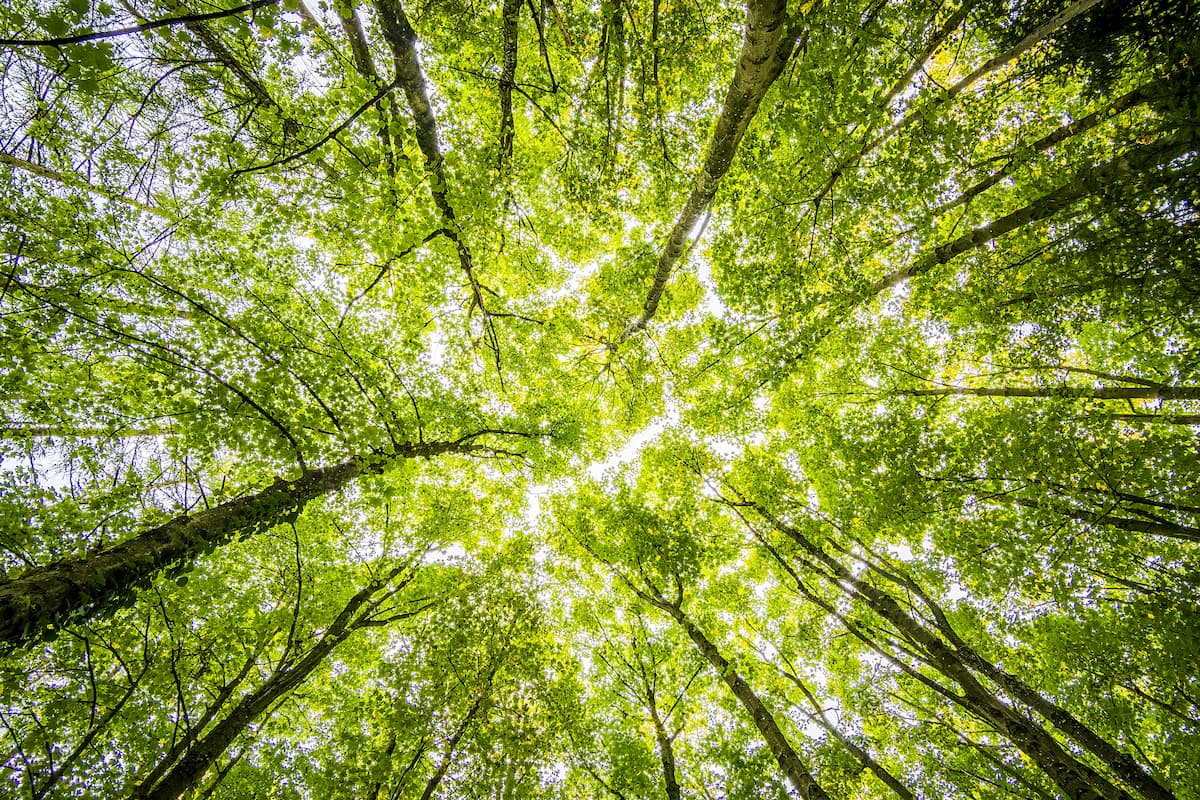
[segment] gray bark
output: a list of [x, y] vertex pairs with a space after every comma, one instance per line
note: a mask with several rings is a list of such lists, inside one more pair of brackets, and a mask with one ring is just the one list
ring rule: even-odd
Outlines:
[[400, 445], [394, 453], [371, 462], [356, 459], [306, 472], [294, 481], [277, 480], [270, 486], [257, 493], [226, 502], [196, 514], [180, 516], [83, 558], [70, 559], [32, 569], [16, 578], [0, 582], [0, 643], [18, 644], [33, 638], [50, 622], [62, 619], [74, 611], [91, 616], [103, 609], [105, 601], [130, 591], [166, 567], [190, 562], [206, 550], [229, 541], [234, 535], [274, 524], [290, 513], [299, 512], [309, 500], [334, 492], [368, 471], [380, 472], [390, 463], [407, 457], [430, 457], [447, 453], [469, 453], [487, 448], [463, 441], [439, 442]]
[[702, 166], [696, 178], [692, 191], [671, 232], [658, 260], [652, 285], [645, 300], [642, 315], [627, 326], [619, 340], [624, 341], [646, 327], [655, 314], [668, 280], [694, 229], [712, 200], [731, 164], [736, 151], [766, 92], [782, 72], [795, 44], [795, 34], [790, 25], [783, 0], [751, 0], [748, 4], [743, 43], [738, 62]]

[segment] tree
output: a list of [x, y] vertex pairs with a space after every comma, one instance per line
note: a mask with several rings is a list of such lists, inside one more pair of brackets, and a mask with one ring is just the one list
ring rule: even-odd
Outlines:
[[314, 0], [81, 2], [16, 0], [0, 11], [0, 724], [6, 793], [21, 797], [522, 798], [923, 798], [1149, 800], [1199, 799], [1200, 503], [1197, 223], [1200, 16], [1192, 0], [799, 1], [501, 0], [492, 3]]

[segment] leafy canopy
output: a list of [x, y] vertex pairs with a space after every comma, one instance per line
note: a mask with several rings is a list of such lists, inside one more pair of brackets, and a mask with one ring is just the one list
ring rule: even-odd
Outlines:
[[1196, 238], [1199, 17], [1193, 0], [766, 1], [654, 0], [125, 2], [13, 0], [0, 9], [0, 548], [2, 793], [15, 797], [510, 798], [1200, 798], [1200, 497], [1200, 254]]

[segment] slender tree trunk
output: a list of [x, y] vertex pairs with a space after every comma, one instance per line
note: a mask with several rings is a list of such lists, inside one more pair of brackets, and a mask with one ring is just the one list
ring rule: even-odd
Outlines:
[[448, 177], [439, 138], [437, 123], [417, 50], [418, 38], [407, 17], [399, 0], [374, 0], [382, 33], [392, 52], [397, 82], [403, 91], [415, 126], [417, 143], [425, 160], [430, 193], [445, 223], [446, 235], [455, 245], [460, 267], [467, 279], [471, 292], [469, 311], [479, 310], [485, 319], [485, 336], [494, 355], [498, 373], [500, 365], [500, 344], [491, 315], [485, 303], [485, 293], [495, 294], [481, 284], [476, 274], [473, 254], [461, 234], [455, 211], [448, 194]]
[[[238, 80], [259, 104], [275, 109], [283, 122], [284, 130], [303, 131], [303, 126], [282, 107], [269, 92], [266, 87], [238, 58], [234, 53], [222, 40], [219, 35], [202, 20], [196, 20], [185, 23], [187, 28]], [[331, 183], [341, 179], [338, 172], [324, 157], [317, 157], [316, 162]], [[164, 0], [167, 7], [182, 11], [185, 5], [179, 0]]]
[[198, 513], [175, 518], [89, 556], [34, 568], [14, 579], [0, 582], [0, 643], [21, 643], [34, 637], [50, 622], [62, 620], [74, 612], [93, 616], [114, 599], [130, 591], [167, 566], [188, 564], [204, 552], [229, 541], [233, 536], [271, 526], [288, 515], [299, 512], [309, 500], [334, 492], [366, 472], [381, 472], [388, 464], [403, 458], [436, 456], [446, 453], [466, 453], [488, 449], [462, 441], [402, 444], [391, 454], [372, 461], [352, 460], [307, 472], [295, 481], [279, 480], [258, 493], [235, 499]]
[[219, 765], [213, 764], [216, 768], [216, 776], [204, 789], [202, 793], [195, 800], [207, 800], [212, 797], [229, 774], [245, 755], [245, 748], [240, 749], [227, 759], [224, 765]]
[[147, 659], [137, 676], [133, 678], [129, 687], [115, 704], [108, 709], [100, 720], [90, 728], [68, 755], [55, 767], [40, 786], [30, 786], [30, 793], [32, 800], [41, 800], [49, 795], [54, 788], [73, 767], [100, 734], [106, 731], [112, 722], [140, 687], [140, 683], [149, 670], [151, 662]]
[[1200, 414], [1161, 414], [1139, 413], [1122, 413], [1110, 415], [1113, 419], [1125, 421], [1134, 421], [1161, 424], [1189, 426], [1195, 426], [1200, 425]]
[[[891, 116], [891, 104], [902, 92], [909, 88], [914, 77], [925, 67], [926, 63], [938, 50], [947, 38], [962, 24], [971, 9], [969, 0], [956, 12], [950, 16], [928, 41], [925, 48], [883, 98], [878, 107]], [[869, 131], [858, 151], [840, 161], [831, 171], [826, 181], [810, 201], [817, 207], [822, 203], [837, 182], [847, 171], [852, 169], [870, 152], [885, 140], [894, 130], [873, 138]]]
[[128, 192], [119, 192], [96, 186], [78, 175], [59, 172], [43, 165], [30, 162], [5, 153], [0, 152], [0, 163], [25, 171], [37, 176], [53, 180], [67, 187], [77, 188], [104, 198], [126, 204], [137, 209], [160, 217], [169, 221], [177, 221], [177, 217], [171, 212], [152, 205], [142, 203], [128, 196]]
[[[367, 36], [357, 12], [348, 0], [335, 0], [334, 7], [340, 25], [348, 41], [356, 71], [373, 86], [376, 91], [381, 90], [387, 85], [380, 75], [371, 54], [370, 46]], [[395, 166], [395, 152], [389, 122], [401, 122], [398, 105], [390, 93], [380, 107], [380, 126], [377, 134], [380, 142], [389, 176], [394, 178]], [[302, 11], [307, 7], [301, 4]]]
[[[384, 751], [381, 761], [386, 764], [391, 761], [397, 745], [397, 738], [394, 728], [388, 731], [388, 743]], [[364, 800], [378, 800], [383, 783], [382, 779], [373, 782]]]
[[364, 622], [371, 609], [370, 602], [401, 571], [397, 568], [384, 580], [373, 582], [354, 595], [315, 645], [295, 662], [282, 664], [263, 685], [243, 698], [230, 714], [199, 739], [154, 786], [144, 785], [134, 792], [134, 800], [176, 800], [189, 788], [196, 785], [207, 771], [235, 740], [269, 708], [301, 684], [324, 662], [328, 655]]
[[1025, 206], [936, 248], [914, 263], [894, 271], [876, 282], [869, 290], [868, 297], [873, 297], [911, 277], [923, 274], [939, 264], [946, 263], [959, 255], [984, 245], [1009, 232], [1052, 216], [1083, 198], [1102, 190], [1109, 189], [1127, 182], [1133, 177], [1168, 163], [1193, 149], [1196, 145], [1189, 134], [1175, 133], [1155, 142], [1141, 146], [1101, 164], [1088, 167], [1074, 174], [1068, 182]]
[[658, 710], [654, 688], [643, 670], [642, 676], [647, 702], [655, 732], [657, 745], [664, 778], [664, 788], [667, 800], [681, 800], [680, 788], [677, 777], [676, 763], [673, 746], [673, 741]]
[[747, 711], [778, 763], [788, 781], [805, 800], [829, 800], [829, 796], [802, 762], [771, 713], [751, 687], [720, 652], [716, 645], [696, 626], [679, 605], [671, 603], [662, 598], [638, 591], [639, 595], [657, 607], [667, 612], [684, 630], [700, 652]]
[[1031, 707], [1061, 731], [1099, 758], [1122, 780], [1150, 800], [1176, 800], [1175, 795], [1156, 781], [1131, 756], [1122, 752], [1065, 709], [1054, 703], [1016, 676], [1004, 671], [969, 647], [961, 646], [957, 650], [965, 663], [993, 681], [1013, 697]]
[[926, 663], [956, 683], [963, 692], [962, 701], [967, 708], [989, 722], [1042, 769], [1070, 800], [1133, 800], [1128, 793], [1114, 785], [1098, 772], [1069, 753], [1049, 732], [1003, 701], [979, 682], [961, 654], [905, 611], [891, 595], [865, 582], [811, 541], [799, 530], [780, 521], [759, 505], [752, 506], [779, 531], [789, 537], [828, 572], [827, 578], [849, 596], [859, 598], [920, 650]]
[[941, 387], [925, 389], [904, 389], [896, 393], [909, 396], [967, 396], [1033, 398], [1072, 398], [1106, 400], [1127, 400], [1132, 399], [1163, 400], [1200, 400], [1200, 387], [1192, 386], [1160, 387], [1094, 387], [1072, 386], [1015, 387], [1002, 386], [998, 387]]
[[661, 723], [657, 718], [654, 720], [656, 729], [656, 738], [664, 779], [664, 788], [667, 800], [680, 800], [681, 796], [676, 769], [676, 762], [674, 754], [672, 740]]
[[1200, 541], [1200, 529], [1166, 521], [1156, 521], [1119, 517], [1104, 513], [1092, 512], [1080, 509], [1061, 507], [1030, 500], [1016, 499], [1014, 503], [1023, 507], [1048, 510], [1082, 522], [1105, 525], [1119, 529], [1137, 533], [1144, 533], [1189, 541]]
[[622, 342], [646, 327], [655, 314], [668, 280], [692, 233], [715, 194], [732, 161], [737, 149], [765, 94], [781, 73], [795, 46], [795, 32], [790, 25], [784, 0], [749, 0], [743, 42], [738, 62], [702, 166], [689, 197], [675, 224], [659, 257], [652, 285], [645, 300], [642, 315], [628, 326], [620, 336]]
[[953, 97], [971, 85], [980, 78], [1013, 61], [1059, 29], [1097, 4], [1101, 0], [1077, 0], [1046, 22], [1036, 28], [1019, 42], [1006, 51], [995, 56], [949, 88], [941, 100], [943, 102]]
[[1015, 675], [1005, 671], [981, 655], [959, 636], [941, 606], [910, 577], [901, 570], [885, 569], [878, 564], [869, 562], [872, 571], [915, 595], [932, 612], [935, 628], [952, 646], [963, 663], [1002, 688], [1009, 695], [1031, 708], [1104, 762], [1115, 775], [1151, 800], [1175, 800], [1174, 794], [1161, 785], [1130, 756], [1122, 752], [1063, 707], [1058, 705]]
[[[945, 105], [977, 81], [1014, 60], [1045, 38], [1096, 4], [1100, 0], [1077, 0], [1072, 5], [1036, 29], [1010, 49], [993, 57], [933, 100], [933, 107]], [[927, 114], [928, 108], [919, 107], [912, 109], [903, 117], [877, 136], [866, 141], [857, 152], [837, 165], [826, 182], [813, 199], [814, 204], [821, 202], [841, 175], [853, 168], [865, 157], [893, 136]], [[958, 27], [972, 8], [968, 1], [939, 31], [919, 60], [913, 64], [903, 81], [895, 86], [886, 99], [888, 103], [904, 88], [915, 74], [936, 51], [944, 39]]]
[[[1121, 112], [1144, 102], [1155, 94], [1155, 90], [1168, 81], [1164, 80], [1157, 83], [1144, 85], [1130, 91], [1103, 108], [1063, 125], [1030, 144], [1028, 149], [1037, 153], [1045, 152], [1068, 138], [1076, 136], [1101, 124]], [[996, 171], [976, 183], [952, 200], [940, 206], [932, 212], [934, 216], [942, 214], [956, 207], [966, 204], [1008, 177], [1016, 160], [1015, 155], [1004, 168]]]
[[459, 743], [481, 708], [484, 701], [490, 693], [492, 682], [500, 665], [496, 663], [488, 675], [485, 684], [485, 689], [475, 699], [471, 707], [447, 742], [438, 765], [434, 773], [427, 782], [419, 800], [430, 800], [443, 780], [452, 762], [454, 754]]
[[518, 25], [521, 0], [504, 0], [502, 11], [502, 69], [499, 83], [500, 99], [500, 146], [497, 164], [502, 173], [506, 164], [512, 158], [514, 139], [514, 128], [512, 102], [512, 95], [517, 65], [518, 51]]
[[267, 640], [264, 638], [251, 654], [247, 658], [237, 675], [223, 686], [201, 716], [181, 740], [173, 744], [169, 751], [141, 781], [142, 785], [154, 786], [192, 745], [223, 708], [256, 665]]
[[903, 800], [917, 800], [914, 794], [882, 765], [877, 762], [868, 752], [840, 731], [827, 717], [816, 699], [798, 676], [790, 672], [784, 672], [784, 676], [797, 686], [814, 710], [810, 718], [839, 741], [863, 766], [874, 774], [899, 797]]

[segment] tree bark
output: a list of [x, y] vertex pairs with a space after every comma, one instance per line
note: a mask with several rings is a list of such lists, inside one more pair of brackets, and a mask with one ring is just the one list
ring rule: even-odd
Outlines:
[[656, 731], [656, 738], [664, 779], [664, 788], [667, 800], [680, 800], [681, 796], [676, 770], [676, 762], [671, 739], [657, 716], [654, 720]]
[[1160, 414], [1138, 413], [1111, 414], [1113, 419], [1125, 421], [1133, 421], [1172, 425], [1193, 426], [1200, 425], [1200, 414]]
[[[341, 28], [349, 43], [356, 71], [378, 91], [384, 89], [387, 85], [380, 75], [373, 59], [366, 33], [354, 8], [348, 0], [336, 0], [334, 6]], [[377, 134], [380, 141], [386, 166], [390, 177], [394, 177], [395, 167], [395, 154], [389, 122], [394, 121], [399, 122], [401, 118], [393, 94], [389, 93], [380, 107], [380, 125]]]
[[1098, 513], [1075, 508], [1061, 507], [1030, 500], [1016, 499], [1016, 504], [1023, 507], [1048, 510], [1082, 522], [1105, 525], [1136, 533], [1144, 533], [1189, 541], [1200, 541], [1200, 529], [1166, 521], [1157, 521], [1113, 516], [1107, 513]]
[[681, 627], [745, 709], [775, 757], [788, 781], [805, 800], [829, 800], [829, 796], [802, 762], [771, 713], [751, 687], [700, 628], [696, 626], [679, 605], [640, 590], [634, 589], [642, 598], [668, 613]]
[[443, 780], [452, 762], [453, 757], [459, 743], [490, 693], [495, 675], [499, 668], [499, 663], [494, 664], [485, 681], [484, 690], [477, 695], [472, 705], [457, 727], [445, 746], [439, 763], [434, 773], [428, 780], [419, 800], [430, 800]]
[[417, 143], [426, 163], [430, 194], [446, 224], [447, 236], [455, 245], [460, 267], [467, 279], [471, 292], [470, 310], [478, 309], [484, 317], [486, 338], [495, 358], [498, 373], [500, 364], [500, 346], [491, 315], [483, 297], [487, 291], [476, 276], [473, 254], [461, 235], [455, 211], [448, 197], [448, 179], [438, 133], [438, 125], [429, 97], [427, 86], [416, 47], [418, 38], [407, 17], [399, 0], [374, 0], [383, 35], [392, 52], [397, 82], [403, 91], [415, 126]]
[[431, 457], [447, 453], [468, 453], [489, 449], [462, 439], [454, 442], [437, 442], [399, 445], [393, 453], [372, 461], [352, 459], [342, 463], [308, 471], [292, 482], [279, 479], [262, 491], [224, 503], [196, 514], [180, 516], [86, 557], [67, 560], [29, 570], [17, 578], [0, 582], [0, 643], [18, 644], [34, 637], [51, 622], [60, 622], [74, 611], [93, 616], [115, 598], [130, 591], [167, 566], [187, 564], [208, 549], [225, 543], [237, 534], [273, 525], [290, 513], [298, 513], [310, 500], [336, 491], [366, 472], [380, 472], [389, 464], [404, 458]]
[[[1039, 42], [1096, 4], [1100, 0], [1077, 0], [1072, 5], [1036, 29], [1010, 49], [995, 56], [949, 88], [942, 94], [933, 100], [933, 107], [945, 105], [964, 90], [983, 77], [1016, 59]], [[813, 199], [814, 204], [821, 202], [831, 189], [838, 178], [848, 170], [854, 168], [866, 156], [896, 134], [928, 113], [927, 108], [913, 108], [907, 114], [876, 137], [867, 140], [856, 153], [836, 166], [825, 184]], [[968, 2], [962, 9], [952, 16], [934, 38], [920, 60], [915, 63], [905, 77], [909, 80], [937, 49], [941, 42], [960, 25], [972, 7]], [[902, 82], [890, 91], [887, 100], [888, 104], [908, 83]]]
[[869, 770], [903, 800], [917, 800], [916, 796], [906, 786], [864, 749], [839, 730], [826, 716], [818, 701], [799, 677], [791, 672], [783, 671], [783, 675], [798, 687], [813, 709], [810, 718], [839, 741], [865, 768]]
[[910, 396], [961, 396], [1039, 398], [1071, 398], [1105, 400], [1129, 400], [1136, 399], [1159, 400], [1200, 400], [1200, 387], [1193, 386], [1157, 387], [1095, 387], [1073, 386], [1017, 387], [942, 387], [926, 389], [913, 389], [899, 390], [898, 394]]
[[[1123, 111], [1142, 103], [1151, 98], [1162, 81], [1157, 84], [1147, 84], [1132, 90], [1106, 106], [1060, 127], [1040, 138], [1029, 145], [1030, 150], [1037, 153], [1045, 152], [1060, 143], [1101, 124]], [[976, 183], [952, 200], [936, 208], [932, 213], [938, 215], [969, 202], [1010, 175], [1015, 160], [1015, 156], [1004, 168], [996, 171]]]
[[642, 315], [625, 329], [619, 338], [622, 342], [646, 327], [655, 314], [671, 272], [681, 256], [691, 234], [714, 196], [730, 166], [737, 149], [765, 94], [781, 73], [795, 46], [795, 34], [789, 22], [784, 0], [749, 0], [743, 42], [738, 62], [702, 166], [697, 176], [691, 193], [672, 230], [658, 260], [653, 282], [644, 303]]
[[[185, 22], [187, 28], [225, 67], [231, 71], [259, 104], [273, 108], [277, 111], [283, 123], [284, 129], [298, 131], [302, 129], [300, 122], [286, 112], [280, 103], [275, 100], [266, 87], [236, 56], [214, 31], [200, 19]], [[317, 157], [316, 162], [329, 181], [336, 182], [340, 177], [338, 172], [325, 158]], [[164, 0], [167, 6], [176, 10], [181, 10], [185, 7], [180, 0]]]
[[77, 188], [106, 199], [126, 204], [138, 210], [155, 215], [171, 222], [178, 222], [177, 216], [171, 212], [149, 204], [142, 203], [128, 196], [128, 192], [112, 190], [94, 185], [80, 176], [56, 171], [45, 166], [24, 160], [0, 151], [0, 163], [29, 173], [37, 176], [55, 181], [67, 187]]
[[961, 701], [965, 707], [993, 725], [1047, 775], [1070, 800], [1134, 800], [1127, 792], [1114, 785], [1090, 766], [1071, 755], [1048, 731], [1002, 700], [980, 683], [962, 654], [906, 612], [891, 595], [864, 581], [810, 540], [799, 530], [784, 523], [756, 504], [751, 506], [777, 530], [792, 539], [801, 549], [828, 571], [826, 577], [849, 597], [857, 597], [920, 650], [923, 661], [958, 685], [963, 693]]
[[59, 47], [140, 33], [164, 27], [182, 24], [192, 24], [231, 16], [278, 4], [281, 0], [254, 0], [252, 2], [231, 8], [212, 12], [147, 21], [135, 26], [105, 31], [95, 31], [64, 37], [45, 39], [0, 39], [0, 46], [11, 47]]
[[872, 571], [915, 595], [932, 612], [935, 628], [952, 646], [962, 662], [1000, 687], [1009, 695], [1031, 708], [1104, 762], [1115, 775], [1151, 800], [1175, 800], [1174, 794], [1160, 784], [1129, 755], [1122, 752], [1066, 709], [1058, 705], [1017, 676], [1002, 669], [990, 660], [983, 657], [958, 635], [941, 606], [910, 577], [901, 570], [883, 569], [876, 563], [868, 562]]
[[923, 274], [938, 265], [948, 262], [959, 255], [988, 243], [1009, 232], [1050, 217], [1092, 194], [1119, 186], [1135, 176], [1164, 165], [1194, 149], [1196, 143], [1190, 135], [1176, 132], [1156, 142], [1141, 146], [1101, 164], [1087, 167], [1077, 172], [1063, 185], [1027, 205], [936, 248], [914, 263], [896, 270], [880, 279], [869, 289], [868, 297], [873, 297], [911, 277]]
[[256, 665], [267, 641], [264, 637], [252, 653], [248, 656], [239, 672], [229, 681], [223, 685], [214, 699], [181, 739], [173, 744], [167, 753], [149, 773], [142, 779], [141, 784], [147, 786], [154, 786], [192, 745], [229, 701]]
[[512, 157], [515, 131], [513, 119], [512, 98], [518, 55], [518, 25], [521, 0], [504, 0], [502, 12], [502, 70], [499, 83], [500, 101], [500, 150], [497, 164], [501, 172]]
[[243, 698], [229, 715], [198, 741], [156, 785], [140, 787], [133, 795], [136, 800], [175, 800], [202, 778], [205, 773], [236, 739], [272, 705], [304, 682], [335, 648], [360, 626], [365, 617], [358, 612], [401, 571], [397, 568], [384, 580], [372, 582], [353, 596], [317, 643], [295, 662], [282, 664], [263, 685]]

